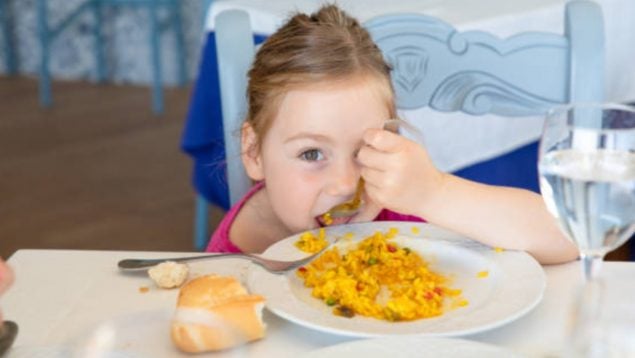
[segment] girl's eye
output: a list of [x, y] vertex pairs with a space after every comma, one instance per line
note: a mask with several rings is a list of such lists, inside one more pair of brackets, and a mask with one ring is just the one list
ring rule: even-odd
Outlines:
[[320, 150], [316, 149], [310, 149], [305, 151], [300, 154], [300, 158], [303, 160], [310, 161], [318, 161], [323, 159], [323, 155]]

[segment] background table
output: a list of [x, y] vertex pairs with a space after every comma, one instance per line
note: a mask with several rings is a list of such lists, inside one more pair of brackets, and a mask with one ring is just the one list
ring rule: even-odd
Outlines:
[[[15, 351], [7, 357], [23, 357], [20, 352], [32, 351], [39, 347], [46, 352], [48, 357], [56, 357], [50, 349], [65, 356], [86, 356], [87, 348], [97, 357], [102, 350], [115, 350], [126, 356], [141, 357], [183, 357], [172, 345], [169, 338], [169, 321], [175, 307], [178, 290], [163, 290], [155, 288], [145, 273], [123, 274], [115, 267], [118, 260], [131, 257], [171, 257], [184, 253], [104, 251], [19, 250], [7, 261], [15, 269], [17, 279], [14, 286], [2, 299], [2, 308], [6, 318], [19, 322], [20, 332], [14, 345]], [[566, 264], [545, 267], [547, 282], [544, 298], [535, 309], [517, 320], [501, 327], [463, 338], [498, 345], [532, 357], [556, 356], [562, 347], [573, 289], [582, 279], [579, 261]], [[223, 355], [257, 357], [295, 357], [306, 352], [353, 339], [308, 329], [284, 320], [266, 311], [264, 317], [268, 327], [266, 338]], [[249, 263], [243, 259], [229, 259], [193, 262], [190, 266], [193, 274], [215, 273], [235, 276], [244, 280]], [[632, 281], [635, 276], [635, 263], [607, 262], [602, 271], [616, 283]], [[140, 293], [140, 287], [150, 287], [149, 293]], [[635, 297], [635, 292], [623, 292], [631, 297]]]
[[[494, 116], [471, 116], [433, 112], [427, 109], [419, 109], [400, 113], [406, 119], [420, 127], [425, 135], [427, 146], [434, 161], [442, 170], [455, 171], [461, 176], [493, 184], [507, 184], [538, 191], [536, 167], [536, 142], [542, 128], [543, 118], [502, 118]], [[223, 145], [214, 34], [214, 16], [225, 9], [243, 9], [250, 14], [256, 41], [261, 41], [275, 30], [293, 10], [310, 12], [316, 9], [322, 2], [311, 0], [282, 0], [278, 1], [254, 0], [214, 0], [208, 12], [206, 28], [209, 32], [202, 54], [199, 76], [193, 95], [181, 147], [194, 158], [194, 185], [208, 200], [225, 208], [229, 206], [223, 164], [225, 160]], [[540, 31], [563, 33], [565, 0], [482, 0], [477, 2], [470, 0], [404, 0], [388, 2], [378, 0], [366, 1], [342, 0], [337, 3], [362, 22], [381, 14], [396, 12], [415, 12], [439, 17], [461, 30], [484, 30], [504, 38], [522, 31]], [[631, 69], [635, 54], [635, 22], [629, 20], [635, 16], [635, 2], [630, 0], [598, 0], [604, 11], [606, 46], [606, 91], [608, 100], [626, 102], [635, 101], [635, 72]]]

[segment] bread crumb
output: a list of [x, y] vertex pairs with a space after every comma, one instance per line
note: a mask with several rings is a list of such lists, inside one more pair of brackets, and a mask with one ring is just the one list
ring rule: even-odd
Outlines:
[[189, 272], [189, 268], [187, 264], [183, 264], [172, 261], [166, 261], [155, 266], [149, 269], [148, 273], [151, 279], [155, 282], [158, 287], [165, 288], [173, 288], [181, 286], [186, 280]]
[[149, 287], [145, 286], [141, 286], [140, 288], [139, 286], [139, 293], [145, 293], [149, 292]]

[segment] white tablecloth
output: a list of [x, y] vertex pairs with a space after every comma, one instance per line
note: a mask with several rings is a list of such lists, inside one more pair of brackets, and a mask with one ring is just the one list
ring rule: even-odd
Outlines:
[[[362, 22], [381, 14], [403, 12], [413, 12], [439, 17], [462, 31], [471, 30], [482, 30], [504, 37], [525, 31], [563, 32], [565, 0], [404, 0], [395, 1], [375, 0], [368, 1], [349, 0], [339, 0], [338, 4]], [[536, 140], [541, 132], [543, 120], [535, 117], [519, 118], [502, 118], [495, 116], [470, 117], [466, 115], [432, 112], [426, 108], [412, 111], [403, 111], [401, 115], [422, 129], [431, 156], [441, 170], [453, 171], [484, 160], [490, 159]], [[635, 0], [598, 0], [604, 11], [606, 42], [606, 91], [608, 101], [631, 102], [635, 100], [635, 70], [632, 66], [635, 61]], [[261, 34], [271, 34], [293, 10], [310, 12], [318, 8], [324, 1], [308, 0], [214, 0], [208, 13], [207, 29], [213, 32], [215, 15], [226, 9], [244, 9], [250, 14], [254, 31]]]
[[[169, 323], [175, 307], [178, 290], [164, 290], [155, 288], [145, 273], [123, 274], [115, 266], [120, 259], [134, 257], [172, 257], [184, 253], [104, 251], [33, 250], [18, 250], [7, 262], [16, 270], [16, 283], [2, 298], [2, 308], [6, 319], [14, 320], [20, 325], [20, 331], [9, 358], [38, 357], [190, 357], [177, 351], [169, 340]], [[532, 357], [558, 356], [563, 346], [573, 290], [582, 278], [579, 262], [572, 263], [545, 267], [547, 283], [543, 300], [528, 314], [506, 325], [463, 338], [496, 345]], [[353, 339], [306, 328], [282, 319], [266, 311], [264, 317], [268, 326], [266, 339], [247, 345], [242, 349], [225, 352], [220, 356], [261, 357], [295, 357], [313, 350]], [[229, 259], [194, 262], [190, 264], [192, 274], [216, 273], [245, 279], [248, 261], [230, 258]], [[624, 295], [635, 298], [635, 287], [632, 283], [635, 276], [635, 262], [607, 262], [603, 268], [603, 273], [612, 279], [613, 284], [632, 288], [623, 290]], [[150, 287], [147, 293], [140, 292], [140, 287]]]

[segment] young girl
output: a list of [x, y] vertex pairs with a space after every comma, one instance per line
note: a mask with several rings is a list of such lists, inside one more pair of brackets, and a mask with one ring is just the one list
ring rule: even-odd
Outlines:
[[390, 68], [368, 33], [359, 23], [333, 5], [327, 5], [311, 16], [296, 14], [262, 45], [249, 72], [248, 95], [248, 111], [241, 135], [242, 157], [247, 173], [257, 184], [227, 214], [213, 235], [206, 251], [231, 252], [261, 252], [273, 243], [294, 234], [323, 225], [319, 216], [335, 205], [352, 199], [360, 175], [365, 181], [364, 203], [357, 215], [339, 220], [336, 224], [385, 220], [426, 220], [492, 246], [525, 250], [545, 264], [575, 259], [577, 250], [561, 233], [539, 195], [524, 190], [491, 186], [468, 181], [435, 169], [423, 147], [399, 135], [382, 129], [385, 120], [396, 117], [394, 93], [390, 80]]

